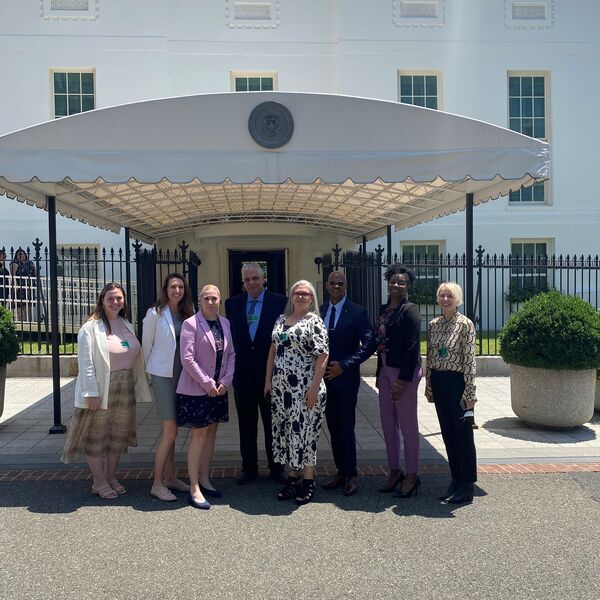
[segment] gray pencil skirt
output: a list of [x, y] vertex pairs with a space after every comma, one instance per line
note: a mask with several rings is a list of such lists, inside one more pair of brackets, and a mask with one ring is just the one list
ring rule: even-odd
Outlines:
[[176, 420], [176, 392], [177, 380], [176, 378], [151, 375], [151, 379], [156, 412], [159, 420]]

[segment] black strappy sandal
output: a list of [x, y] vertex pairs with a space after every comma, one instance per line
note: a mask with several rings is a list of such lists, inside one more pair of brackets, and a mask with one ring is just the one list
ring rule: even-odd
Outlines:
[[298, 489], [295, 500], [296, 504], [301, 505], [307, 504], [312, 501], [315, 491], [315, 484], [314, 479], [304, 479], [301, 485]]
[[285, 486], [277, 493], [277, 500], [282, 501], [289, 500], [295, 496], [296, 494], [298, 483], [300, 478], [288, 476]]

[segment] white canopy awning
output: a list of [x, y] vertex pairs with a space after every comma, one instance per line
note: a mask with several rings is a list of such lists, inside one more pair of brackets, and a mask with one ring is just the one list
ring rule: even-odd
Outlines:
[[[369, 235], [392, 223], [402, 229], [465, 208], [465, 193], [473, 193], [475, 205], [549, 177], [549, 147], [546, 143], [490, 124], [442, 112], [394, 102], [325, 94], [267, 92], [211, 94], [154, 100], [97, 110], [41, 124], [0, 137], [0, 192], [44, 208], [47, 196], [55, 196], [59, 213], [114, 231], [129, 226], [132, 236], [153, 240], [215, 223], [250, 221], [293, 222], [331, 229], [353, 236]], [[291, 112], [295, 127], [290, 142], [278, 149], [264, 149], [249, 134], [248, 119], [254, 107], [269, 100], [281, 103]]]

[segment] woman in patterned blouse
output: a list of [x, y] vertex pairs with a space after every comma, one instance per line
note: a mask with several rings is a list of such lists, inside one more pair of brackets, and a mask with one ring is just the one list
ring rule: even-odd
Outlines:
[[426, 398], [435, 405], [448, 458], [452, 479], [447, 491], [440, 499], [445, 503], [457, 504], [471, 502], [473, 497], [474, 483], [477, 479], [476, 454], [472, 424], [472, 410], [476, 402], [475, 391], [475, 328], [471, 320], [458, 312], [458, 308], [462, 303], [462, 290], [457, 283], [442, 283], [437, 290], [437, 301], [444, 315], [432, 320], [429, 327], [426, 373]]

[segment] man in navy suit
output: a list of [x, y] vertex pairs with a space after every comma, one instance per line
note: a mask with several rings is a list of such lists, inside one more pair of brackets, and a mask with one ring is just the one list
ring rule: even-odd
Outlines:
[[271, 343], [271, 335], [275, 321], [279, 315], [283, 314], [287, 300], [285, 296], [269, 292], [264, 289], [265, 278], [261, 267], [254, 263], [246, 263], [242, 268], [242, 277], [245, 293], [228, 299], [225, 303], [226, 316], [230, 322], [236, 357], [233, 383], [239, 423], [240, 449], [242, 460], [242, 471], [237, 481], [240, 485], [248, 483], [258, 475], [257, 439], [258, 431], [258, 414], [260, 410], [264, 431], [265, 447], [271, 477], [277, 481], [282, 482], [284, 478], [283, 466], [276, 464], [273, 460], [270, 398], [264, 398], [264, 392], [266, 365]]
[[328, 276], [327, 285], [329, 301], [321, 306], [321, 315], [328, 330], [329, 338], [329, 362], [325, 375], [327, 391], [326, 418], [331, 438], [331, 443], [337, 474], [333, 479], [323, 485], [324, 489], [342, 488], [344, 495], [349, 496], [354, 495], [358, 490], [356, 461], [355, 412], [360, 381], [360, 364], [372, 355], [376, 346], [376, 339], [366, 309], [346, 299], [346, 279], [343, 273], [335, 271]]

